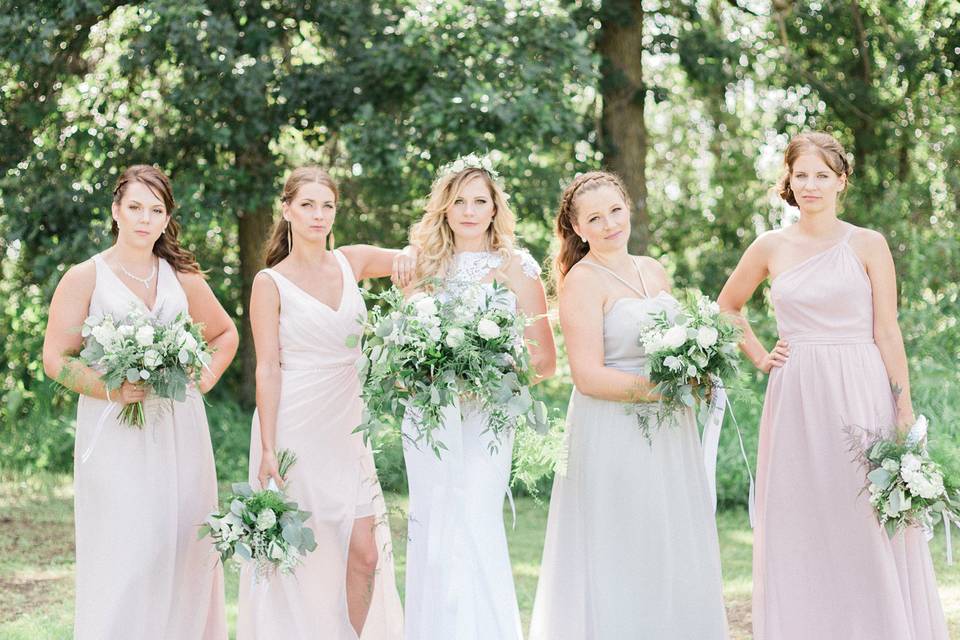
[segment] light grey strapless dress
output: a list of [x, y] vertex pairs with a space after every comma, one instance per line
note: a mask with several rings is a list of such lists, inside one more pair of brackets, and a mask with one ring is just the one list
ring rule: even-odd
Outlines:
[[[655, 426], [649, 443], [639, 429], [633, 405], [588, 397], [574, 389], [567, 412], [567, 467], [558, 472], [553, 486], [542, 566], [530, 631], [530, 640], [719, 640], [727, 638], [718, 538], [693, 411], [687, 410], [676, 423]], [[604, 318], [605, 366], [646, 376], [649, 366], [638, 340], [640, 327], [659, 311], [675, 312], [679, 303], [665, 291], [653, 297], [619, 299]]]

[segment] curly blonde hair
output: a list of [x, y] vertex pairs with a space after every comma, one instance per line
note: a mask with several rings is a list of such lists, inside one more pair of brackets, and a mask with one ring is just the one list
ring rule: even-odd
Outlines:
[[434, 278], [443, 278], [451, 265], [455, 251], [454, 234], [447, 220], [447, 213], [466, 184], [471, 180], [478, 177], [484, 181], [491, 195], [494, 206], [494, 216], [486, 232], [487, 250], [501, 252], [505, 263], [511, 259], [514, 247], [515, 215], [507, 203], [507, 198], [503, 190], [486, 170], [479, 168], [468, 168], [459, 172], [442, 175], [434, 182], [422, 217], [410, 230], [410, 243], [418, 248], [416, 276], [422, 288], [432, 288], [429, 281]]

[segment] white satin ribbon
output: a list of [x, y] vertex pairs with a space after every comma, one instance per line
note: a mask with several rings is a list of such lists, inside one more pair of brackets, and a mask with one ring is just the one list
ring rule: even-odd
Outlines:
[[[946, 554], [947, 558], [947, 565], [953, 565], [953, 554], [952, 545], [951, 528], [953, 523], [949, 518], [945, 517], [943, 519], [945, 531]], [[956, 525], [960, 528], [960, 522]]]
[[119, 404], [111, 400], [108, 405], [101, 414], [94, 431], [91, 442], [81, 456], [81, 464], [86, 463], [93, 451], [107, 419]]
[[742, 435], [726, 393], [722, 381], [716, 377], [711, 377], [712, 395], [701, 439], [703, 458], [711, 500], [715, 513], [717, 504], [716, 473], [719, 439], [725, 413], [728, 407], [738, 437], [741, 454], [747, 470], [749, 478], [748, 511], [751, 528], [755, 526], [755, 483], [753, 473], [746, 453]]

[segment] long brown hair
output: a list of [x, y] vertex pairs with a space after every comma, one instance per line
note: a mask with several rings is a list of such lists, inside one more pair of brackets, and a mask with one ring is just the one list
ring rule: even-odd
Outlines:
[[[327, 172], [318, 166], [304, 166], [296, 169], [291, 173], [285, 182], [281, 198], [281, 203], [290, 203], [295, 197], [300, 188], [307, 184], [316, 183], [326, 186], [333, 192], [335, 204], [339, 201], [339, 191], [337, 185]], [[267, 267], [273, 267], [289, 255], [291, 248], [289, 242], [289, 237], [291, 226], [281, 215], [275, 225], [265, 249], [265, 263]], [[333, 233], [332, 228], [328, 236], [331, 249], [333, 248]]]
[[623, 197], [625, 203], [628, 207], [630, 200], [623, 182], [615, 173], [604, 171], [591, 171], [578, 176], [568, 184], [561, 195], [556, 220], [555, 232], [560, 241], [560, 246], [554, 261], [554, 275], [558, 290], [562, 285], [563, 279], [574, 265], [582, 259], [589, 251], [589, 245], [582, 241], [574, 229], [574, 225], [577, 215], [575, 200], [577, 196], [605, 185], [611, 185], [618, 189]]
[[[152, 250], [153, 254], [167, 261], [176, 272], [205, 275], [191, 252], [181, 246], [178, 239], [180, 226], [173, 214], [176, 204], [169, 179], [163, 171], [153, 165], [132, 165], [121, 174], [113, 191], [113, 202], [119, 206], [129, 184], [136, 182], [142, 183], [163, 201], [169, 219], [165, 230], [155, 242]], [[114, 219], [110, 228], [115, 238], [120, 233], [117, 223]]]
[[812, 152], [817, 154], [837, 176], [846, 176], [846, 186], [850, 186], [850, 176], [853, 170], [852, 164], [848, 160], [843, 146], [830, 134], [823, 132], [805, 132], [795, 136], [789, 141], [784, 154], [784, 169], [774, 188], [778, 196], [792, 206], [798, 206], [790, 184], [790, 177], [794, 163], [801, 155]]

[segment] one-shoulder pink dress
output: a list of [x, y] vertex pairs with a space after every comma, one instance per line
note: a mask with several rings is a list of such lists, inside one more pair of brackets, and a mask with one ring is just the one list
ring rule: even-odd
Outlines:
[[791, 345], [787, 364], [771, 371], [761, 420], [757, 478], [757, 520], [754, 543], [753, 623], [755, 640], [948, 640], [928, 545], [923, 532], [912, 528], [890, 539], [877, 520], [864, 489], [866, 476], [849, 445], [851, 427], [862, 434], [891, 433], [895, 423], [895, 402], [880, 351], [874, 342], [872, 289], [867, 274], [848, 241], [853, 232], [852, 226], [839, 243], [783, 272], [772, 282], [771, 293], [780, 337]]

